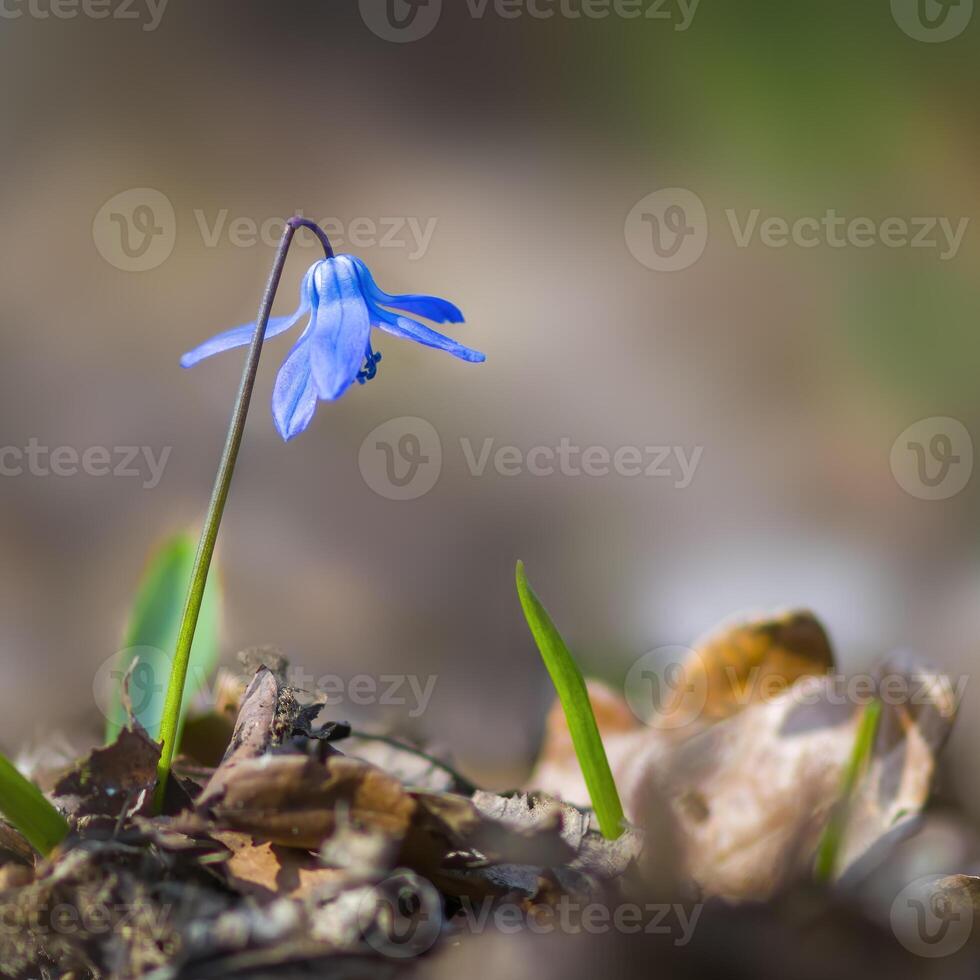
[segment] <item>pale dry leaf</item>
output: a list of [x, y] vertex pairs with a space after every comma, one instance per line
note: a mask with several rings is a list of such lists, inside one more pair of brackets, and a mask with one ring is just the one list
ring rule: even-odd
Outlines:
[[[713, 630], [697, 643], [666, 681], [657, 711], [643, 723], [633, 712], [621, 692], [590, 678], [587, 689], [614, 778], [631, 765], [638, 752], [650, 752], [654, 743], [662, 745], [664, 751], [760, 701], [769, 701], [802, 677], [826, 674], [834, 665], [833, 653], [825, 631], [812, 612], [801, 610], [755, 618], [739, 617]], [[556, 701], [548, 714], [542, 747], [533, 771], [526, 784], [529, 789], [547, 792], [578, 806], [590, 806], [590, 800], [560, 703]], [[624, 800], [627, 817], [634, 818]]]
[[[805, 677], [773, 701], [757, 704], [665, 753], [659, 744], [622, 774], [623, 792], [634, 813], [648, 807], [643, 796], [668, 800], [675, 818], [683, 871], [706, 893], [734, 899], [763, 899], [794, 879], [809, 874], [818, 843], [841, 793], [844, 773], [850, 763], [864, 703], [843, 695], [834, 678]], [[928, 798], [936, 757], [955, 714], [947, 696], [948, 681], [907, 661], [878, 669], [878, 683], [886, 673], [905, 679], [909, 690], [918, 690], [920, 677], [927, 676], [921, 705], [885, 705], [868, 770], [860, 780], [849, 804], [839, 868], [875, 851], [878, 857], [911, 827]]]

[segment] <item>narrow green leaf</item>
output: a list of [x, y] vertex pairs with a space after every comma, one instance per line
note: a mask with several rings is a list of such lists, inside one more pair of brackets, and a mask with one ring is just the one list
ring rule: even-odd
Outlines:
[[47, 800], [35, 784], [24, 777], [7, 758], [0, 754], [0, 809], [6, 818], [32, 845], [37, 851], [46, 856], [66, 837], [70, 829], [68, 823], [55, 807]]
[[840, 798], [829, 819], [818, 846], [813, 874], [817, 881], [825, 884], [831, 881], [837, 869], [838, 856], [851, 806], [851, 799], [859, 781], [867, 769], [873, 750], [883, 704], [876, 700], [866, 706], [860, 721], [851, 754], [843, 774]]
[[[121, 651], [112, 676], [114, 682], [107, 715], [106, 742], [114, 741], [126, 720], [122, 702], [121, 681], [135, 658], [139, 660], [130, 682], [130, 692], [135, 717], [155, 740], [159, 735], [166, 691], [195, 555], [195, 541], [189, 533], [180, 533], [167, 541], [153, 554], [137, 590]], [[207, 684], [219, 660], [219, 633], [222, 599], [219, 581], [217, 575], [211, 577], [206, 589], [192, 649], [184, 711], [195, 693]]]
[[522, 561], [518, 561], [516, 569], [517, 588], [524, 615], [555, 687], [567, 721], [573, 744], [602, 834], [608, 839], [616, 839], [622, 834], [624, 815], [581, 671], [566, 646], [559, 632], [528, 582]]

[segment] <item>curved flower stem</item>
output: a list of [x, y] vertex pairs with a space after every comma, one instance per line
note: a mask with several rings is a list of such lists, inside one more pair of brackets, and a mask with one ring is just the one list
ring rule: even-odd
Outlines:
[[192, 645], [218, 533], [243, 436], [249, 407], [269, 318], [289, 248], [296, 231], [302, 226], [312, 230], [320, 240], [327, 258], [332, 258], [334, 253], [326, 234], [313, 222], [295, 215], [286, 222], [271, 272], [260, 306], [254, 334], [249, 348], [226, 439], [193, 566], [188, 594], [183, 613], [164, 706], [160, 731], [162, 750], [158, 768], [158, 781], [156, 797], [157, 810], [161, 810], [174, 753], [181, 707]]

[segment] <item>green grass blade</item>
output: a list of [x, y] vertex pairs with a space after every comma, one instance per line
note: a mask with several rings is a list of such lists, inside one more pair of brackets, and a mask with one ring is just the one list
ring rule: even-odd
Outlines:
[[608, 839], [617, 839], [623, 831], [624, 814], [611, 772], [582, 674], [550, 617], [528, 583], [523, 563], [519, 561], [516, 568], [517, 588], [524, 615], [555, 687], [567, 721], [573, 744], [602, 834]]
[[6, 818], [31, 844], [35, 849], [45, 856], [68, 835], [70, 829], [66, 820], [44, 796], [35, 784], [24, 777], [7, 758], [0, 754], [0, 809]]
[[817, 881], [826, 884], [832, 880], [836, 870], [839, 852], [850, 809], [851, 799], [859, 781], [866, 770], [872, 754], [883, 704], [876, 700], [866, 706], [859, 724], [852, 751], [843, 775], [840, 799], [833, 811], [818, 846], [814, 868], [814, 876]]
[[[121, 694], [122, 679], [136, 656], [140, 659], [130, 682], [130, 693], [135, 716], [154, 740], [159, 737], [166, 690], [195, 555], [195, 541], [189, 533], [180, 533], [165, 542], [153, 555], [138, 587], [118, 662], [112, 672], [114, 687], [110, 695], [106, 729], [106, 743], [114, 741], [126, 721]], [[218, 576], [212, 576], [206, 589], [192, 649], [185, 704], [189, 704], [192, 696], [206, 684], [216, 668], [219, 657], [219, 633], [222, 598]]]

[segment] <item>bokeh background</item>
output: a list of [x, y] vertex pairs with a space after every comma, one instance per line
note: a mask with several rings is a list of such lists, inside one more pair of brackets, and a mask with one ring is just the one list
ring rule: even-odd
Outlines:
[[[0, 23], [0, 298], [0, 446], [147, 447], [167, 464], [157, 486], [140, 477], [6, 475], [0, 478], [0, 743], [7, 752], [61, 730], [74, 742], [97, 737], [101, 721], [91, 687], [99, 666], [118, 649], [129, 602], [149, 551], [168, 534], [202, 519], [244, 357], [239, 351], [182, 372], [178, 356], [214, 331], [253, 318], [275, 249], [251, 227], [297, 212], [329, 221], [339, 249], [361, 254], [385, 289], [448, 295], [467, 313], [454, 335], [489, 355], [480, 368], [386, 337], [379, 380], [320, 410], [310, 430], [284, 446], [267, 410], [276, 365], [292, 341], [270, 340], [221, 537], [220, 565], [228, 603], [222, 653], [272, 643], [312, 673], [438, 675], [432, 701], [421, 719], [396, 708], [346, 706], [340, 713], [449, 744], [464, 770], [506, 787], [528, 771], [551, 692], [514, 596], [513, 563], [519, 558], [586, 668], [616, 684], [647, 650], [692, 640], [736, 611], [807, 605], [823, 619], [848, 670], [903, 645], [970, 680], [941, 784], [945, 798], [980, 811], [974, 768], [980, 733], [980, 571], [976, 533], [980, 486], [961, 457], [951, 478], [967, 485], [944, 500], [925, 499], [892, 447], [908, 426], [940, 416], [980, 434], [977, 154], [978, 17], [944, 41], [914, 26], [914, 3], [642, 3], [643, 18], [569, 16], [572, 0], [546, 18], [463, 1], [394, 10], [427, 35], [411, 40], [383, 29], [384, 3], [225, 0], [75, 9], [7, 0]], [[462, 446], [556, 447], [563, 438], [580, 447], [665, 446], [701, 451], [693, 478], [653, 477], [471, 473]], [[757, 208], [759, 219], [814, 217], [969, 220], [958, 248], [894, 246], [873, 234], [870, 246], [740, 244], [728, 214], [742, 227]], [[433, 489], [408, 501], [372, 489], [359, 462], [365, 438], [382, 422], [409, 417], [431, 424], [443, 448]], [[641, 202], [664, 188], [684, 188], [703, 205], [703, 220], [687, 211], [704, 254], [672, 272], [627, 227], [657, 229]], [[303, 237], [290, 257], [276, 311], [289, 311], [315, 247]]]

